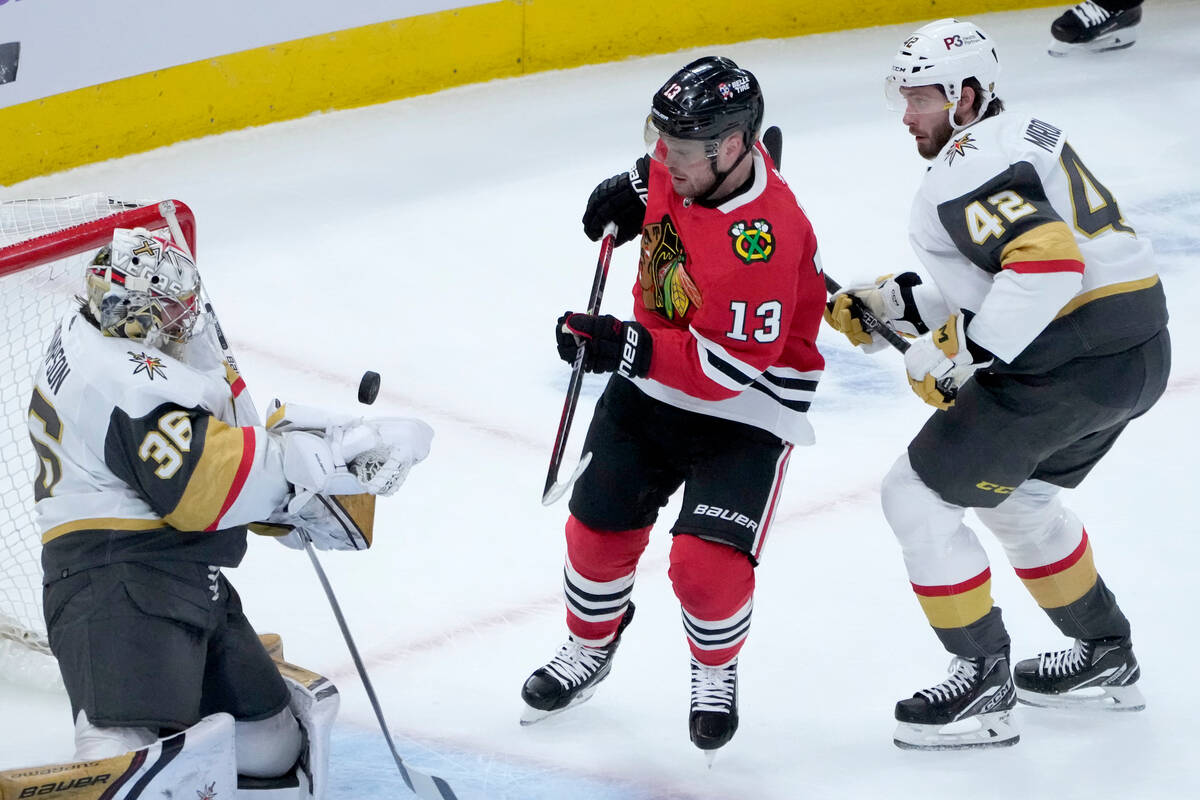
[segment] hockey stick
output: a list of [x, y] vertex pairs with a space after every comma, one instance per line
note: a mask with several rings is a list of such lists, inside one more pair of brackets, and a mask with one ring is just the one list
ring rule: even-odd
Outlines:
[[[582, 384], [585, 349], [581, 346], [576, 355], [560, 420], [542, 497], [542, 504], [548, 506], [560, 499], [582, 474], [590, 462], [592, 456], [590, 452], [584, 453], [572, 474], [565, 482], [557, 483], [558, 476]], [[598, 314], [613, 250], [617, 226], [610, 222], [604, 229], [596, 270], [588, 304], [587, 314]]]
[[[877, 334], [901, 353], [906, 352], [912, 345], [890, 326], [878, 318], [856, 297], [851, 295], [851, 305], [866, 331]], [[780, 167], [782, 154], [782, 135], [780, 127], [772, 126], [763, 133], [762, 142], [775, 164], [777, 171]], [[938, 388], [948, 400], [953, 400], [958, 390], [953, 385], [951, 379], [947, 377], [938, 383]], [[822, 272], [828, 294], [835, 295], [842, 289], [841, 285], [826, 272]], [[829, 305], [832, 309], [832, 300]]]
[[381, 707], [338, 602], [325, 572], [318, 558], [307, 533], [301, 530], [301, 536], [304, 546], [328, 600], [392, 756], [404, 782], [415, 795], [423, 800], [457, 800], [455, 793], [444, 779], [406, 766], [398, 752], [385, 721]]
[[[399, 755], [384, 718], [380, 704], [328, 578], [317, 556], [308, 533], [300, 528], [299, 534], [329, 603], [391, 753], [402, 778], [410, 790], [422, 800], [457, 800], [456, 795], [445, 780], [406, 766]], [[193, 263], [195, 259], [178, 222], [173, 201], [159, 203], [159, 210], [168, 224], [172, 237]], [[204, 307], [213, 324], [224, 358], [236, 372], [236, 362], [210, 302], [204, 297]], [[360, 399], [364, 396], [360, 388]]]

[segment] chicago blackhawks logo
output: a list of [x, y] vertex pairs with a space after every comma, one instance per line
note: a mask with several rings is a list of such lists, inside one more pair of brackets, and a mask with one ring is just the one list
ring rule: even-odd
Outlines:
[[136, 364], [133, 374], [146, 373], [151, 382], [156, 377], [161, 377], [166, 381], [165, 366], [159, 357], [149, 355], [145, 352], [135, 353], [132, 351], [127, 351], [130, 357], [130, 362]]
[[201, 790], [197, 790], [198, 800], [215, 800], [218, 793], [215, 789], [215, 781], [206, 786]]
[[729, 230], [729, 234], [733, 239], [732, 245], [735, 253], [744, 263], [749, 264], [756, 262], [768, 262], [774, 252], [775, 242], [770, 223], [765, 220], [755, 220], [749, 225], [743, 221], [735, 223]]
[[968, 132], [952, 142], [946, 154], [946, 159], [948, 164], [952, 164], [956, 156], [961, 156], [965, 157], [967, 150], [978, 150], [973, 135]]
[[687, 256], [679, 236], [669, 216], [665, 215], [660, 222], [644, 226], [639, 265], [639, 282], [644, 306], [670, 320], [682, 322], [690, 311], [702, 305], [701, 293], [686, 270]]

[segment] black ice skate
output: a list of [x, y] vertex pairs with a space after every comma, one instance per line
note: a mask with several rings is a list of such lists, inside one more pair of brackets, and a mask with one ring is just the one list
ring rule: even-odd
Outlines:
[[572, 637], [560, 647], [558, 653], [549, 663], [535, 671], [523, 685], [521, 695], [526, 705], [521, 718], [521, 725], [529, 725], [584, 702], [594, 694], [597, 686], [609, 673], [613, 656], [618, 646], [623, 632], [632, 619], [635, 607], [630, 601], [612, 642], [603, 647], [592, 647], [581, 644]]
[[1010, 713], [1016, 702], [1014, 688], [1006, 655], [972, 659], [955, 657], [950, 664], [950, 676], [940, 684], [918, 692], [911, 698], [899, 701], [896, 706], [895, 716], [899, 723], [894, 734], [895, 745], [907, 749], [942, 750], [1015, 745], [1019, 740], [1019, 734], [1010, 721]]
[[717, 750], [732, 740], [738, 726], [737, 687], [737, 658], [724, 666], [713, 667], [702, 664], [693, 657], [691, 661], [691, 703], [689, 719], [689, 730], [691, 741], [699, 748], [706, 752], [710, 766]]
[[1053, 56], [1063, 56], [1080, 52], [1102, 52], [1127, 48], [1136, 43], [1137, 29], [1142, 17], [1142, 9], [1139, 5], [1129, 9], [1112, 12], [1092, 0], [1088, 0], [1069, 9], [1052, 23], [1051, 31], [1054, 41], [1050, 44], [1049, 53]]
[[1145, 700], [1136, 684], [1140, 676], [1140, 670], [1128, 637], [1091, 640], [1076, 640], [1071, 649], [1041, 654], [1036, 658], [1022, 660], [1015, 665], [1014, 676], [1018, 700], [1029, 705], [1054, 708], [1136, 711], [1145, 708]]

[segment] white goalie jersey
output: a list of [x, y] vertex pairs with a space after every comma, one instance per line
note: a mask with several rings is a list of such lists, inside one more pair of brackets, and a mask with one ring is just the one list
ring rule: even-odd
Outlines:
[[197, 333], [175, 356], [141, 341], [105, 336], [77, 310], [61, 319], [39, 369], [29, 409], [28, 425], [41, 464], [35, 482], [36, 522], [43, 545], [43, 566], [48, 578], [120, 560], [184, 560], [224, 566], [235, 566], [246, 552], [245, 524], [266, 518], [291, 496], [278, 439], [267, 434], [243, 391], [243, 380], [222, 359], [210, 329]]
[[1156, 273], [1151, 244], [1126, 222], [1112, 193], [1084, 164], [1061, 130], [1048, 122], [1001, 113], [958, 132], [934, 160], [913, 203], [910, 222], [910, 243], [938, 288], [945, 305], [925, 321], [932, 329], [960, 308], [968, 317], [967, 333], [972, 343], [987, 349], [1000, 361], [999, 368], [1038, 372], [1085, 353], [1115, 352], [1146, 340], [1166, 324], [1165, 298]]

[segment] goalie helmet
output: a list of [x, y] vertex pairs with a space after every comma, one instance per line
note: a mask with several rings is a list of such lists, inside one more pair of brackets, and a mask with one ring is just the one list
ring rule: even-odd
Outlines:
[[895, 111], [904, 111], [907, 102], [901, 93], [901, 88], [936, 85], [941, 87], [951, 105], [947, 109], [953, 129], [963, 128], [954, 119], [954, 106], [960, 100], [963, 81], [973, 77], [980, 83], [982, 97], [976, 118], [981, 118], [995, 94], [995, 85], [999, 70], [998, 56], [990, 38], [977, 26], [969, 22], [946, 18], [924, 25], [907, 38], [894, 58], [890, 73], [885, 80], [885, 92], [889, 108]]
[[758, 137], [764, 114], [764, 102], [757, 79], [730, 59], [716, 56], [707, 56], [691, 62], [671, 76], [654, 94], [645, 132], [648, 150], [653, 156], [659, 136], [681, 140], [705, 142], [706, 157], [715, 158], [718, 143], [733, 132], [741, 131], [747, 152]]
[[157, 236], [144, 229], [114, 229], [112, 243], [100, 249], [86, 269], [87, 308], [105, 335], [149, 341], [153, 345], [162, 340], [181, 343], [189, 339], [199, 315], [200, 278], [194, 263], [181, 249], [168, 239]]

